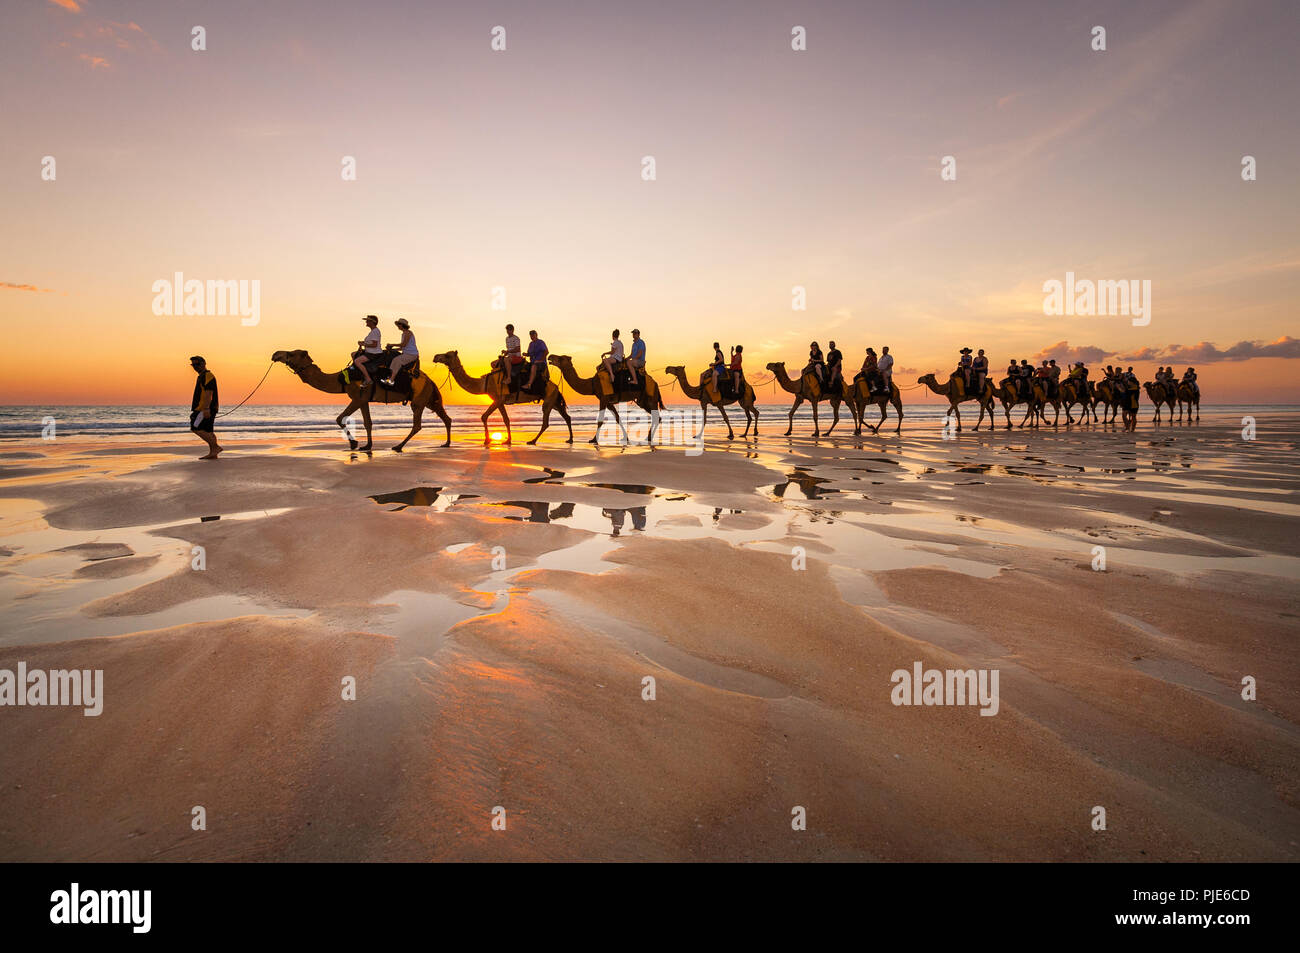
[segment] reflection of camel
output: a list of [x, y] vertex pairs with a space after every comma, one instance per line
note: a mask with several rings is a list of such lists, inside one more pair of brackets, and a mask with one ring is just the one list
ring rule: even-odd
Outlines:
[[527, 510], [529, 515], [525, 517], [506, 517], [534, 523], [548, 523], [554, 520], [570, 518], [574, 515], [575, 504], [566, 502], [557, 505], [552, 509], [550, 503], [545, 501], [507, 501], [501, 505], [521, 508]]
[[1032, 427], [1037, 427], [1039, 408], [1047, 399], [1046, 389], [1041, 379], [1032, 378], [1028, 397], [1023, 397], [1013, 378], [1005, 378], [995, 393], [1004, 408], [1007, 429], [1011, 429], [1010, 408], [1020, 403], [1026, 403], [1028, 407], [1026, 414], [1018, 426], [1022, 427], [1033, 417]]
[[896, 434], [901, 432], [902, 410], [901, 395], [896, 383], [890, 380], [890, 393], [871, 393], [864, 379], [853, 382], [851, 386], [852, 399], [854, 407], [855, 423], [855, 434], [860, 434], [864, 421], [866, 407], [875, 404], [880, 410], [881, 416], [877, 425], [865, 424], [877, 434], [887, 418], [886, 406], [891, 403], [895, 408], [897, 419]]
[[[707, 418], [707, 410], [710, 405], [717, 408], [728, 428], [728, 439], [734, 439], [734, 432], [725, 410], [725, 405], [739, 402], [746, 415], [746, 426], [741, 438], [748, 436], [752, 416], [755, 435], [757, 436], [758, 415], [755, 392], [747, 381], [743, 381], [744, 393], [739, 399], [733, 396], [715, 400], [709, 397], [709, 391], [704, 384], [713, 378], [713, 370], [706, 371], [701, 375], [699, 386], [692, 386], [687, 377], [683, 366], [670, 366], [665, 369], [665, 373], [678, 379], [685, 395], [692, 400], [698, 400], [702, 410], [702, 422], [699, 436], [703, 435], [705, 422]], [[731, 375], [729, 369], [720, 375]]]
[[918, 383], [926, 385], [931, 392], [946, 398], [949, 402], [948, 414], [956, 414], [956, 429], [959, 433], [962, 428], [959, 404], [966, 401], [974, 400], [978, 402], [980, 407], [979, 419], [973, 429], [978, 430], [987, 412], [992, 426], [995, 425], [994, 412], [994, 404], [996, 389], [991, 381], [985, 378], [982, 394], [967, 393], [960, 378], [955, 374], [951, 375], [945, 385], [939, 385], [935, 374], [928, 374], [918, 379]]
[[535, 444], [549, 426], [549, 418], [552, 410], [557, 410], [565, 421], [569, 431], [568, 443], [573, 441], [571, 422], [563, 395], [555, 383], [547, 380], [543, 395], [517, 391], [509, 392], [506, 386], [504, 370], [495, 370], [479, 377], [469, 376], [460, 361], [456, 350], [434, 355], [434, 361], [448, 366], [457, 384], [470, 394], [486, 394], [493, 401], [481, 417], [484, 427], [484, 445], [491, 444], [487, 421], [494, 412], [500, 412], [507, 429], [505, 444], [511, 444], [511, 424], [505, 409], [506, 404], [542, 402], [543, 418], [541, 429], [527, 444]]
[[1178, 403], [1178, 419], [1182, 421], [1182, 404], [1187, 403], [1187, 421], [1191, 423], [1193, 409], [1195, 410], [1196, 422], [1199, 422], [1199, 409], [1200, 395], [1187, 380], [1177, 383], [1176, 395]]
[[637, 388], [622, 390], [612, 388], [607, 394], [603, 385], [609, 383], [609, 374], [602, 367], [591, 379], [577, 376], [570, 356], [553, 354], [548, 357], [549, 362], [560, 369], [566, 383], [577, 393], [584, 396], [596, 396], [599, 407], [596, 434], [589, 442], [597, 443], [606, 412], [610, 412], [621, 430], [625, 441], [631, 443], [616, 407], [617, 403], [634, 403], [651, 416], [647, 443], [653, 444], [654, 434], [659, 422], [658, 410], [664, 408], [658, 384], [642, 370], [641, 377], [644, 384], [644, 390]]
[[1163, 382], [1146, 382], [1143, 386], [1149, 398], [1153, 402], [1155, 410], [1153, 421], [1159, 423], [1161, 419], [1161, 413], [1162, 405], [1168, 405], [1170, 422], [1172, 422], [1176, 400], [1176, 394], [1174, 388], [1166, 386]]
[[1067, 414], [1067, 425], [1074, 422], [1071, 412], [1072, 406], [1077, 403], [1081, 408], [1081, 422], [1086, 422], [1090, 414], [1095, 422], [1095, 413], [1092, 409], [1092, 403], [1085, 381], [1075, 378], [1068, 378], [1060, 383], [1061, 403]]
[[797, 384], [790, 379], [783, 361], [767, 364], [767, 369], [774, 374], [783, 390], [795, 395], [795, 400], [789, 412], [789, 426], [784, 435], [790, 436], [793, 426], [793, 417], [798, 407], [805, 401], [811, 403], [814, 421], [814, 438], [819, 437], [818, 404], [823, 400], [830, 400], [833, 412], [833, 422], [826, 432], [828, 437], [839, 422], [839, 407], [842, 402], [846, 403], [854, 419], [855, 429], [860, 427], [857, 405], [853, 396], [851, 386], [842, 380], [839, 392], [830, 394], [824, 392], [815, 374], [803, 374]]
[[412, 397], [377, 386], [365, 387], [354, 381], [345, 381], [343, 372], [329, 374], [323, 371], [314, 363], [306, 350], [280, 351], [273, 352], [272, 361], [285, 364], [305, 383], [317, 390], [333, 394], [347, 394], [350, 402], [336, 420], [340, 427], [344, 427], [344, 419], [360, 408], [367, 438], [364, 448], [358, 446], [358, 442], [349, 435], [349, 444], [353, 450], [370, 451], [372, 442], [369, 404], [373, 399], [383, 403], [410, 402], [414, 423], [409, 434], [391, 449], [400, 452], [421, 428], [422, 412], [427, 408], [438, 415], [446, 425], [447, 435], [443, 448], [450, 444], [451, 420], [444, 408], [441, 393], [427, 373], [412, 382]]

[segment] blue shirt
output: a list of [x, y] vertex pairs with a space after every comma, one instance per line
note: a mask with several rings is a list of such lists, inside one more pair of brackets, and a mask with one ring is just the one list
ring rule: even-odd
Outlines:
[[644, 340], [638, 339], [633, 342], [631, 350], [631, 359], [645, 361], [646, 348]]
[[527, 354], [530, 360], [534, 362], [539, 362], [544, 358], [547, 353], [547, 348], [545, 342], [539, 338], [530, 342], [527, 350]]

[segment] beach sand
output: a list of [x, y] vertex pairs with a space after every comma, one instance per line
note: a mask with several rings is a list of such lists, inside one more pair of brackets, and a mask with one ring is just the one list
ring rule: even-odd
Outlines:
[[[781, 438], [770, 419], [759, 441], [708, 441], [705, 453], [551, 443], [485, 450], [463, 434], [442, 450], [428, 431], [403, 455], [354, 456], [317, 437], [229, 441], [221, 461], [199, 463], [200, 443], [70, 440], [0, 444], [0, 669], [103, 669], [103, 714], [65, 707], [0, 708], [0, 860], [966, 860], [1300, 860], [1300, 453], [1300, 413], [1259, 416], [1257, 440], [1243, 441], [1240, 420], [1207, 413], [1199, 426], [1073, 429], [969, 433], [944, 441], [933, 424], [890, 435]], [[927, 668], [999, 671], [999, 711], [989, 718], [976, 706], [895, 706], [891, 673]], [[207, 830], [191, 829], [194, 807], [205, 808]], [[806, 810], [807, 830], [791, 829], [794, 808]], [[1257, 699], [1242, 699], [1244, 677], [1257, 681]], [[356, 700], [342, 698], [344, 678], [356, 679]]]

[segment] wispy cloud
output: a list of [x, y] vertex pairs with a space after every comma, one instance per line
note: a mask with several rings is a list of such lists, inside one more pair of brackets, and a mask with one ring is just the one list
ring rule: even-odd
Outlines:
[[0, 282], [0, 289], [32, 292], [39, 293], [53, 293], [53, 289], [41, 288], [31, 284], [21, 284], [9, 282]]
[[74, 0], [48, 0], [52, 4], [72, 12], [77, 13], [82, 12], [82, 7]]

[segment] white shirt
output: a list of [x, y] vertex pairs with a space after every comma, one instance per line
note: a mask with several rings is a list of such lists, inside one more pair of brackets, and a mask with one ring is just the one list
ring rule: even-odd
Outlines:
[[624, 358], [624, 347], [621, 340], [616, 339], [611, 342], [610, 354], [612, 361], [622, 361]]
[[381, 332], [377, 327], [371, 329], [366, 336], [364, 340], [364, 350], [368, 353], [374, 354], [382, 352], [381, 343]]
[[507, 336], [505, 340], [507, 354], [513, 356], [517, 356], [521, 354], [520, 345], [520, 338], [516, 335], [512, 334]]
[[877, 364], [878, 371], [882, 374], [889, 374], [892, 370], [893, 363], [894, 363], [892, 355], [887, 354], [880, 357]]
[[418, 351], [414, 334], [410, 333], [407, 344], [403, 348], [402, 353], [405, 354], [418, 356]]

